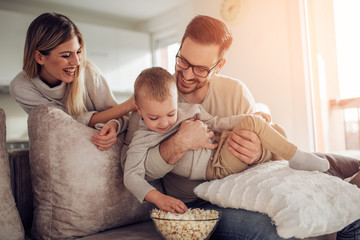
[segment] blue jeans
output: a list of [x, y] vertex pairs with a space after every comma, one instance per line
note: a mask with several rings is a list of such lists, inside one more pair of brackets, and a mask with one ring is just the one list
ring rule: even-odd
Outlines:
[[360, 240], [360, 219], [349, 225], [337, 233], [337, 240]]
[[217, 227], [211, 237], [211, 239], [228, 240], [236, 239], [238, 240], [242, 239], [257, 240], [271, 240], [284, 239], [278, 236], [275, 225], [272, 225], [271, 218], [266, 215], [261, 213], [248, 211], [243, 209], [222, 208], [204, 200], [199, 199], [192, 202], [185, 204], [190, 208], [214, 209], [222, 211], [221, 219]]

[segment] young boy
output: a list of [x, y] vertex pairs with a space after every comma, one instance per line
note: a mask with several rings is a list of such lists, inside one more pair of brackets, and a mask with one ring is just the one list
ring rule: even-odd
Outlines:
[[124, 174], [124, 184], [137, 198], [141, 202], [147, 200], [155, 204], [161, 209], [160, 198], [149, 197], [150, 191], [155, 190], [146, 180], [144, 160], [148, 150], [175, 133], [178, 129], [182, 121], [193, 118], [201, 120], [213, 131], [221, 134], [219, 145], [216, 150], [203, 149], [186, 152], [178, 163], [173, 166], [172, 173], [195, 180], [209, 180], [222, 178], [234, 173], [240, 172], [246, 169], [247, 165], [235, 157], [230, 153], [226, 142], [227, 130], [238, 128], [252, 131], [256, 133], [262, 141], [262, 145], [273, 153], [283, 159], [289, 160], [290, 167], [303, 170], [315, 170], [324, 172], [329, 169], [329, 162], [311, 153], [304, 152], [288, 141], [265, 121], [265, 117], [270, 123], [270, 116], [264, 113], [246, 114], [223, 118], [213, 117], [197, 104], [178, 103], [176, 82], [172, 75], [159, 66], [143, 70], [135, 81], [134, 90], [135, 106], [141, 118], [138, 129], [133, 137], [127, 153]]

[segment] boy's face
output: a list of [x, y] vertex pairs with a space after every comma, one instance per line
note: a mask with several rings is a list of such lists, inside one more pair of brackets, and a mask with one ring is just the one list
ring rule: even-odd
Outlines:
[[139, 113], [142, 117], [147, 127], [151, 130], [161, 134], [165, 133], [174, 125], [177, 120], [177, 112], [178, 108], [177, 97], [176, 91], [164, 101], [160, 102], [155, 100], [151, 100], [144, 96], [136, 107]]

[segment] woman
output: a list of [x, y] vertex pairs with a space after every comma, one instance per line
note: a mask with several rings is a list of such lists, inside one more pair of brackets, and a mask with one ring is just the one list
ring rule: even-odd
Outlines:
[[64, 108], [66, 112], [81, 122], [93, 128], [96, 123], [106, 123], [98, 134], [92, 136], [93, 143], [101, 150], [105, 150], [111, 147], [116, 141], [117, 129], [121, 127], [114, 121], [108, 121], [119, 118], [126, 114], [134, 108], [133, 97], [121, 104], [117, 103], [105, 80], [95, 65], [86, 60], [84, 39], [77, 26], [67, 17], [63, 15], [55, 13], [44, 13], [37, 17], [30, 25], [27, 32], [25, 43], [23, 63], [23, 70], [13, 80], [10, 85], [10, 92], [13, 97], [28, 114], [33, 108], [41, 104], [53, 104], [58, 106]]

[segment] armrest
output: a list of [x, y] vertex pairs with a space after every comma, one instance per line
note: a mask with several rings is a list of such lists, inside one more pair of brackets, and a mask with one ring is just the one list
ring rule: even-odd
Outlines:
[[13, 194], [25, 231], [30, 229], [32, 224], [33, 214], [33, 197], [31, 180], [29, 160], [29, 149], [18, 149], [14, 150], [10, 150], [8, 151], [10, 170], [11, 183]]

